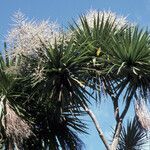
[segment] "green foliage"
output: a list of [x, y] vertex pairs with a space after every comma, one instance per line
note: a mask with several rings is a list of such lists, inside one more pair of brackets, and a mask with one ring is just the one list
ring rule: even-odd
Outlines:
[[[16, 145], [18, 148], [25, 149], [65, 149], [78, 150], [82, 149], [83, 143], [78, 136], [79, 133], [87, 133], [87, 126], [80, 117], [85, 115], [84, 106], [88, 106], [91, 102], [92, 99], [97, 100], [101, 98], [101, 94], [112, 92], [114, 97], [118, 97], [123, 94], [123, 98], [128, 105], [139, 89], [139, 95], [147, 97], [149, 91], [150, 75], [150, 40], [148, 31], [140, 30], [136, 27], [124, 25], [119, 29], [115, 22], [116, 20], [111, 18], [111, 15], [106, 18], [104, 14], [100, 18], [100, 14], [97, 14], [97, 17], [94, 17], [92, 27], [84, 15], [80, 17], [80, 23], [74, 23], [74, 25], [70, 25], [71, 33], [71, 38], [66, 40], [66, 36], [55, 40], [55, 44], [51, 44], [46, 41], [46, 45], [38, 36], [38, 44], [38, 48], [30, 50], [30, 54], [21, 52], [18, 56], [14, 51], [14, 55], [7, 52], [6, 43], [5, 46], [5, 55], [0, 55], [0, 96], [2, 105], [1, 114], [1, 133], [3, 136], [4, 146], [7, 147]], [[22, 136], [22, 140], [18, 141], [16, 140], [20, 135], [15, 134], [15, 139], [7, 130], [8, 122], [3, 125], [3, 121], [7, 119], [8, 108], [20, 122], [18, 124], [22, 122], [22, 126], [25, 125], [27, 129], [31, 129], [31, 134], [27, 137]], [[140, 141], [145, 137], [145, 134], [141, 133], [134, 120], [133, 122], [128, 124], [127, 132], [123, 127], [119, 147], [127, 145], [122, 142], [130, 137], [135, 138], [129, 145], [136, 146], [139, 140], [139, 144], [144, 144]]]
[[138, 122], [136, 116], [132, 121], [128, 121], [127, 124], [127, 126], [122, 128], [122, 129], [120, 137], [119, 145], [118, 146], [118, 150], [141, 150], [145, 149], [144, 146], [146, 146], [146, 142], [147, 143], [149, 139], [148, 139], [146, 131], [141, 128]]
[[[110, 71], [110, 73], [119, 75], [118, 76], [118, 78], [124, 82], [125, 79], [129, 82], [126, 82], [125, 87], [128, 83], [130, 88], [140, 89], [142, 96], [146, 96], [149, 91], [149, 77], [150, 71], [149, 73], [150, 67], [149, 57], [150, 55], [150, 43], [149, 45], [150, 40], [149, 33], [146, 31], [140, 30], [136, 27], [131, 27], [122, 34], [117, 36], [113, 38], [114, 40], [113, 44], [108, 52], [110, 61], [112, 63]], [[120, 84], [124, 85], [123, 84], [122, 81]]]

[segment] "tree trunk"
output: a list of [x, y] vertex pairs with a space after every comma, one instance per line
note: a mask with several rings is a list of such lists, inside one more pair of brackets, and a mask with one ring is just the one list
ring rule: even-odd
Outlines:
[[111, 150], [116, 150], [119, 142], [119, 139], [122, 127], [122, 120], [120, 120], [117, 124], [115, 134], [113, 138], [113, 141], [111, 145]]
[[95, 115], [94, 114], [88, 107], [84, 105], [84, 107], [83, 105], [84, 109], [90, 117], [92, 120], [94, 124], [99, 135], [99, 136], [104, 144], [107, 150], [111, 150], [109, 144], [108, 144], [106, 139], [105, 138], [101, 128], [97, 120]]

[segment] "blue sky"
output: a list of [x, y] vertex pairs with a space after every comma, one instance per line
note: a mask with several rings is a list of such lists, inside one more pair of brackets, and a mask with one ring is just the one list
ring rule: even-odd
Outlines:
[[[32, 19], [33, 17], [37, 20], [41, 20], [50, 18], [50, 20], [55, 21], [55, 20], [62, 26], [66, 27], [69, 22], [74, 18], [92, 8], [100, 10], [110, 10], [122, 15], [127, 16], [129, 21], [135, 22], [144, 27], [150, 26], [150, 0], [94, 0], [1, 0], [0, 7], [0, 40], [1, 46], [3, 41], [6, 34], [10, 27], [12, 14], [18, 10], [22, 11], [27, 16]], [[112, 112], [112, 107], [109, 99], [97, 108], [96, 107], [92, 107], [105, 133], [108, 138], [112, 128], [114, 126], [113, 121], [114, 123]], [[86, 136], [81, 136], [82, 140], [84, 141], [86, 146], [85, 149], [88, 150], [103, 150], [104, 148], [89, 118], [85, 118], [89, 123], [89, 131], [90, 135]], [[127, 118], [132, 116], [133, 112], [133, 107], [131, 107], [130, 111], [127, 115]]]

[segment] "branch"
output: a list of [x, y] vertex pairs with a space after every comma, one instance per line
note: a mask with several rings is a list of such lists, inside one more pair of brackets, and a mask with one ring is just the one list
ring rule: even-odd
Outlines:
[[133, 96], [133, 95], [137, 94], [135, 92], [136, 88], [134, 88], [131, 93], [129, 97], [128, 95], [126, 102], [126, 105], [120, 117], [120, 119], [122, 119], [123, 120], [130, 106], [131, 100]]
[[116, 125], [115, 133], [113, 139], [113, 141], [111, 145], [111, 150], [116, 150], [119, 142], [119, 139], [122, 127], [122, 123], [124, 118], [127, 113], [130, 106], [130, 104], [133, 94], [134, 96], [134, 91], [133, 89], [130, 95], [131, 96], [128, 96], [127, 100], [125, 101], [127, 101], [124, 109], [120, 117], [119, 116], [119, 120]]
[[119, 115], [120, 117], [119, 112], [119, 107], [118, 102], [119, 98], [125, 87], [128, 81], [126, 78], [124, 81], [117, 85], [118, 86], [121, 88], [116, 92], [116, 90], [112, 91], [112, 89], [116, 89], [112, 83], [107, 83], [110, 85], [107, 85], [107, 89], [106, 90], [107, 92], [110, 96], [112, 100], [114, 108], [114, 115], [117, 123], [118, 121], [119, 123]]
[[119, 142], [119, 139], [122, 127], [122, 121], [124, 121], [120, 119], [116, 126], [116, 129], [114, 137], [113, 136], [113, 141], [111, 145], [111, 150], [116, 150]]
[[109, 144], [108, 144], [106, 139], [105, 138], [101, 128], [97, 120], [95, 115], [94, 114], [88, 107], [84, 105], [83, 107], [84, 109], [91, 118], [96, 128], [98, 133], [99, 133], [99, 135], [107, 150], [111, 150]]
[[118, 97], [114, 97], [114, 95], [111, 95], [109, 94], [112, 100], [114, 109], [114, 115], [117, 123], [119, 120], [119, 108], [118, 101]]
[[108, 89], [106, 90], [110, 97], [111, 97], [113, 103], [114, 111], [114, 115], [117, 123], [119, 120], [119, 110], [118, 101], [119, 95], [117, 94], [116, 98], [113, 93], [110, 89]]

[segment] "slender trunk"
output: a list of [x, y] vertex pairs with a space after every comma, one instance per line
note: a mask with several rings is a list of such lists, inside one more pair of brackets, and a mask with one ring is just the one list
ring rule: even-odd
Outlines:
[[111, 150], [116, 150], [119, 142], [119, 139], [122, 127], [122, 123], [124, 118], [127, 113], [130, 106], [130, 104], [132, 97], [134, 93], [134, 89], [131, 93], [131, 95], [127, 98], [125, 107], [121, 115], [120, 116], [118, 121], [116, 125], [116, 129], [115, 132], [111, 146]]
[[119, 142], [119, 139], [122, 127], [122, 120], [121, 120], [117, 123], [116, 128], [115, 135], [114, 135], [112, 144], [111, 145], [111, 150], [116, 150]]
[[115, 133], [113, 139], [113, 141], [111, 145], [111, 150], [116, 150], [119, 142], [119, 139], [122, 127], [122, 123], [125, 116], [129, 108], [130, 104], [131, 103], [128, 103], [125, 108], [121, 115], [121, 116], [118, 122], [117, 123]]
[[94, 114], [88, 107], [84, 105], [83, 107], [84, 109], [91, 118], [94, 124], [99, 135], [99, 136], [104, 144], [107, 150], [111, 150], [109, 144], [107, 142], [106, 138], [105, 138], [101, 128], [97, 120], [95, 115]]

